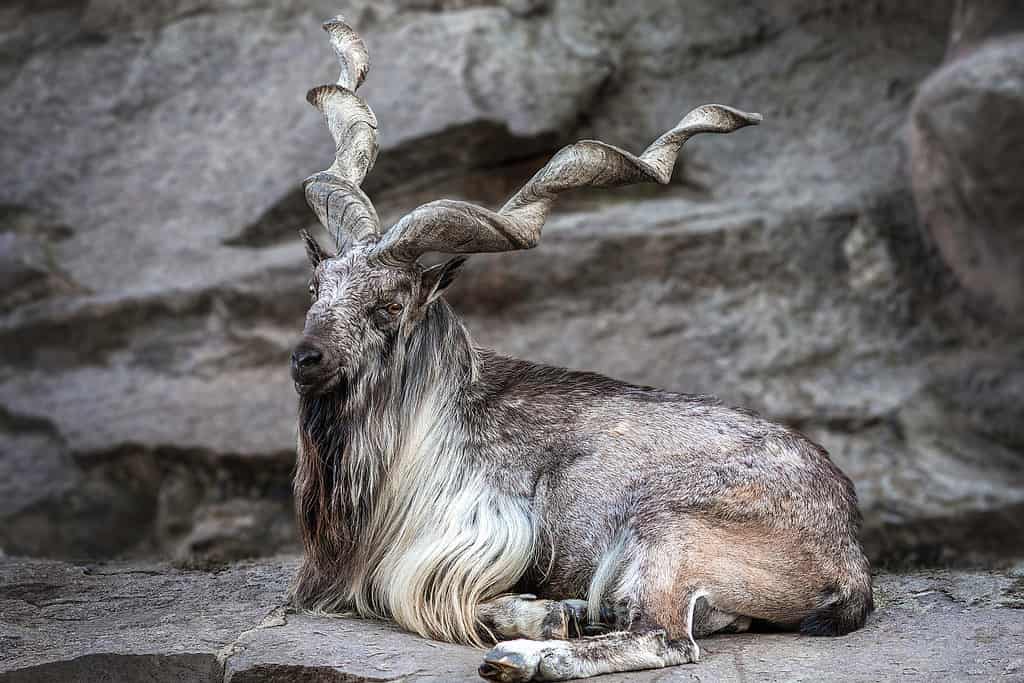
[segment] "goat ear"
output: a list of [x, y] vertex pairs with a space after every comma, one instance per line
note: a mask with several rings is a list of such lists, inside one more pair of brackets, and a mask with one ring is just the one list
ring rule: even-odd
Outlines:
[[300, 235], [304, 242], [307, 255], [311, 264], [314, 269], [323, 261], [330, 257], [321, 247], [315, 238], [305, 229], [300, 229]]
[[427, 305], [441, 295], [454, 280], [462, 265], [467, 261], [467, 257], [460, 256], [448, 260], [440, 264], [430, 267], [423, 272], [421, 282], [421, 305]]

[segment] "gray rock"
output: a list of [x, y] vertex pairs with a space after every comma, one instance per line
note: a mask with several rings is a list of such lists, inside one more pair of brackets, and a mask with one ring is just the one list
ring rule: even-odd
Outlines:
[[[296, 561], [279, 559], [223, 566], [214, 571], [184, 571], [158, 564], [112, 563], [80, 566], [44, 561], [0, 557], [0, 682], [131, 680], [251, 683], [277, 681], [475, 681], [480, 650], [426, 640], [379, 622], [295, 614], [284, 607], [286, 586]], [[1020, 609], [1024, 604], [1024, 573], [961, 573], [941, 571], [877, 577], [875, 595], [877, 609], [864, 629], [842, 638], [807, 638], [792, 634], [749, 634], [703, 639], [701, 663], [668, 669], [606, 676], [601, 681], [630, 683], [699, 680], [872, 681], [918, 677], [929, 680], [1009, 676], [1012, 681], [1024, 671], [1020, 642], [1024, 637]]]
[[[866, 516], [866, 538], [875, 560], [895, 563], [1004, 561], [1020, 556], [1021, 454], [1024, 450], [1024, 343], [999, 320], [976, 320], [963, 288], [921, 234], [907, 177], [902, 130], [915, 88], [943, 58], [952, 3], [742, 2], [431, 2], [351, 2], [343, 11], [364, 35], [374, 61], [364, 92], [380, 118], [382, 153], [366, 184], [386, 222], [422, 202], [449, 195], [498, 205], [565, 140], [594, 136], [638, 151], [695, 104], [714, 100], [765, 113], [763, 126], [734, 135], [695, 140], [685, 151], [676, 182], [667, 187], [579, 194], [560, 204], [538, 250], [474, 258], [451, 297], [479, 341], [509, 353], [683, 391], [710, 392], [796, 425], [823, 443], [857, 482]], [[241, 1], [222, 4], [177, 0], [146, 4], [106, 0], [86, 4], [22, 4], [5, 10], [0, 49], [0, 126], [9, 133], [0, 149], [0, 233], [18, 247], [1, 255], [32, 284], [0, 317], [0, 545], [8, 553], [62, 557], [161, 556], [223, 559], [293, 548], [288, 480], [293, 458], [295, 402], [285, 362], [306, 308], [306, 264], [294, 230], [313, 220], [297, 185], [331, 157], [330, 138], [302, 94], [336, 74], [318, 22], [338, 11], [330, 2], [300, 9]]]
[[407, 680], [440, 683], [451, 681], [480, 681], [475, 672], [482, 661], [482, 651], [473, 648], [431, 641], [400, 630], [392, 624], [349, 618], [327, 618], [287, 612], [273, 628], [254, 629], [242, 634], [234, 643], [225, 664], [224, 681], [230, 683], [249, 683], [294, 680], [359, 681]]
[[[199, 557], [207, 561], [224, 561], [241, 557], [259, 557], [267, 554], [269, 550], [298, 548], [297, 532], [292, 521], [291, 508], [287, 501], [253, 497], [249, 498], [235, 498], [201, 505], [193, 511], [192, 519], [181, 526], [190, 530], [175, 551], [175, 557], [183, 562]], [[178, 505], [167, 505], [168, 514], [183, 509]]]
[[52, 562], [1, 558], [0, 573], [0, 681], [39, 681], [152, 680], [156, 681], [215, 680], [235, 639], [247, 629], [253, 628], [282, 607], [294, 562], [286, 560], [260, 564], [237, 564], [214, 572], [176, 570], [166, 565], [121, 563], [80, 566]]
[[51, 250], [52, 244], [70, 236], [70, 231], [66, 226], [54, 224], [29, 210], [14, 206], [0, 206], [0, 312], [6, 312], [25, 304], [49, 297], [77, 293], [81, 293], [81, 288], [71, 281], [57, 266]]
[[1024, 31], [1024, 6], [1015, 0], [957, 0], [951, 22], [950, 39], [947, 54], [947, 60], [955, 59], [971, 51], [991, 38]]
[[911, 109], [911, 171], [914, 193], [921, 219], [949, 265], [965, 288], [974, 294], [983, 309], [1024, 329], [1024, 198], [1020, 192], [1024, 166], [1024, 38], [1020, 33], [984, 42], [965, 55], [951, 61], [923, 83]]

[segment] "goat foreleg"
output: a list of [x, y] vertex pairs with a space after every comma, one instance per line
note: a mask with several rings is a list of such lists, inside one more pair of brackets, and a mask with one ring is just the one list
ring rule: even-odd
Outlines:
[[594, 676], [599, 674], [665, 667], [698, 661], [699, 651], [692, 639], [670, 640], [663, 629], [642, 631], [624, 631], [573, 640], [548, 640], [544, 641], [516, 640], [503, 642], [487, 653], [478, 672], [484, 678], [505, 683], [518, 683], [528, 681], [559, 681]]
[[698, 601], [707, 594], [698, 585], [674, 592], [668, 584], [662, 591], [652, 577], [642, 573], [624, 610], [626, 618], [617, 620], [616, 626], [622, 630], [595, 637], [585, 637], [574, 640], [559, 639], [539, 640], [509, 640], [500, 643], [486, 654], [478, 673], [484, 678], [505, 683], [564, 680], [589, 677], [599, 674], [665, 667], [697, 661], [701, 651], [694, 640], [695, 624]]
[[587, 601], [574, 599], [560, 600], [539, 599], [531, 594], [504, 595], [479, 605], [477, 609], [477, 618], [485, 638], [497, 641], [517, 639], [540, 640], [562, 640], [601, 633], [607, 630], [607, 626], [588, 622]]

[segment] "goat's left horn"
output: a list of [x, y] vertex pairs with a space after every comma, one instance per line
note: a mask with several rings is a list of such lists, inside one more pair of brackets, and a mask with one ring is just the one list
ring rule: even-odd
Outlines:
[[324, 23], [323, 27], [328, 33], [341, 67], [337, 83], [315, 87], [307, 95], [307, 100], [321, 112], [335, 142], [335, 161], [329, 168], [304, 180], [304, 191], [308, 203], [324, 226], [333, 237], [340, 252], [357, 243], [376, 240], [380, 233], [380, 222], [374, 207], [359, 185], [372, 168], [377, 156], [377, 120], [371, 109], [355, 92], [365, 78], [369, 65], [368, 53], [359, 35], [339, 16]]
[[538, 243], [543, 225], [557, 196], [568, 190], [583, 187], [613, 187], [643, 182], [668, 183], [681, 146], [691, 137], [700, 133], [726, 133], [761, 122], [761, 114], [744, 112], [723, 105], [707, 104], [693, 109], [671, 130], [662, 135], [639, 156], [600, 141], [584, 140], [563, 148], [496, 212], [461, 200], [440, 200], [420, 206], [405, 216], [388, 231], [373, 250], [377, 258], [386, 262], [410, 262], [427, 252], [460, 253], [478, 253], [529, 249]]

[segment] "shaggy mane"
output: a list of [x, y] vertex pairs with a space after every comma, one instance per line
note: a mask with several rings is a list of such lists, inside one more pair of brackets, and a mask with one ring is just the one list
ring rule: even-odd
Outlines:
[[458, 407], [466, 404], [462, 397], [476, 379], [479, 359], [464, 328], [442, 299], [429, 305], [424, 318], [396, 348], [397, 357], [374, 359], [361, 373], [327, 394], [300, 400], [298, 431], [298, 455], [294, 489], [297, 516], [306, 555], [292, 591], [296, 605], [319, 613], [354, 611], [365, 617], [391, 618], [404, 627], [427, 637], [482, 646], [475, 610], [478, 604], [511, 588], [529, 567], [535, 535], [527, 502], [501, 493], [487, 482], [488, 473], [465, 446], [472, 435]]

